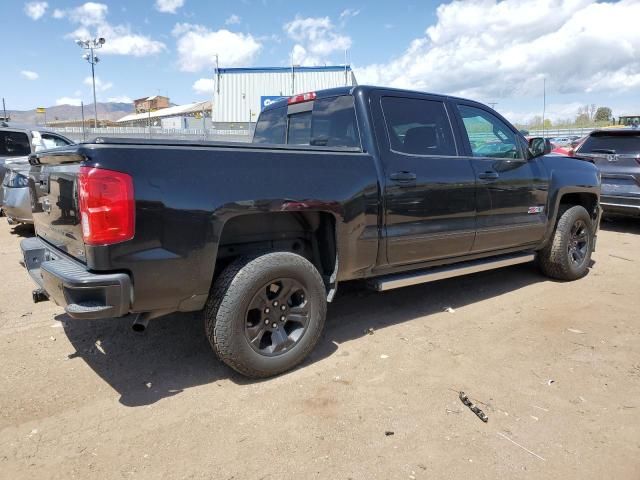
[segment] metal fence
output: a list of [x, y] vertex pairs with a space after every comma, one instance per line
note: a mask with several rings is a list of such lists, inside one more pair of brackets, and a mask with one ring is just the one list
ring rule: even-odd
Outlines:
[[69, 127], [50, 128], [50, 129], [78, 142], [90, 140], [97, 137], [115, 137], [156, 139], [177, 140], [245, 142], [250, 142], [253, 135], [253, 128], [239, 129], [229, 129], [225, 130], [215, 129], [164, 129], [160, 127], [107, 127], [95, 128]]
[[555, 129], [551, 128], [549, 129], [529, 130], [529, 136], [536, 137], [541, 137], [543, 136], [548, 138], [553, 137], [563, 137], [571, 135], [576, 135], [583, 136], [587, 135], [591, 132], [598, 127], [582, 127], [578, 128]]

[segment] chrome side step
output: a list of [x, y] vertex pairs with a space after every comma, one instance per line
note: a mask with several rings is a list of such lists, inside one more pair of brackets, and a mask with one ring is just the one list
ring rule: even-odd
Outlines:
[[383, 276], [370, 279], [369, 283], [372, 288], [378, 291], [385, 291], [397, 288], [449, 278], [505, 267], [513, 265], [531, 262], [535, 259], [535, 254], [531, 253], [508, 255], [495, 258], [470, 261], [461, 263], [412, 272]]

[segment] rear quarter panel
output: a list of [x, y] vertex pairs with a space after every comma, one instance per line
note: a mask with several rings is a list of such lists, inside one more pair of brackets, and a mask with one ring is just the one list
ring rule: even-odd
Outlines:
[[240, 148], [169, 146], [92, 145], [80, 147], [80, 152], [88, 158], [86, 164], [128, 173], [133, 176], [136, 201], [136, 234], [134, 240], [106, 247], [86, 247], [87, 265], [94, 270], [124, 270], [131, 273], [135, 287], [134, 311], [143, 311], [160, 308], [190, 310], [201, 308], [211, 286], [219, 240], [226, 221], [239, 215], [298, 210], [327, 211], [335, 217], [339, 260], [339, 280], [363, 276], [374, 266], [378, 247], [378, 231], [377, 227], [379, 187], [373, 158], [368, 154], [313, 151], [288, 151], [246, 147]]

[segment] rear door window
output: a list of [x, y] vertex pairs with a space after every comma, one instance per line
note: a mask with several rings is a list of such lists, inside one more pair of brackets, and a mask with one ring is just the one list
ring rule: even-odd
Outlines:
[[31, 153], [29, 138], [27, 133], [7, 131], [0, 131], [0, 156], [8, 157], [21, 156], [25, 156]]
[[638, 133], [619, 135], [595, 135], [589, 136], [579, 148], [579, 153], [600, 153], [623, 154], [640, 154], [640, 130]]
[[45, 149], [48, 149], [62, 146], [66, 146], [70, 144], [68, 141], [56, 135], [48, 134], [41, 134], [42, 143]]
[[437, 156], [453, 156], [457, 155], [453, 134], [447, 113], [443, 102], [413, 98], [395, 97], [382, 97], [382, 104], [391, 150], [400, 153], [414, 155]]

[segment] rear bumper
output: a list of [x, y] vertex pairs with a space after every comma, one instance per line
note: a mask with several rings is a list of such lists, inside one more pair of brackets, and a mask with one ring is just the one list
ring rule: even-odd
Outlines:
[[33, 223], [29, 190], [27, 187], [23, 188], [11, 188], [3, 187], [3, 209], [7, 216], [18, 222], [27, 223]]
[[609, 195], [601, 195], [600, 204], [604, 210], [605, 213], [611, 213], [625, 215], [640, 215], [640, 197], [615, 196]]
[[95, 319], [120, 317], [128, 314], [132, 303], [133, 293], [131, 280], [128, 274], [122, 273], [94, 273], [87, 270], [86, 266], [54, 249], [38, 237], [23, 239], [21, 246], [25, 266], [36, 284], [43, 289], [46, 295], [65, 310], [70, 317], [78, 319]]

